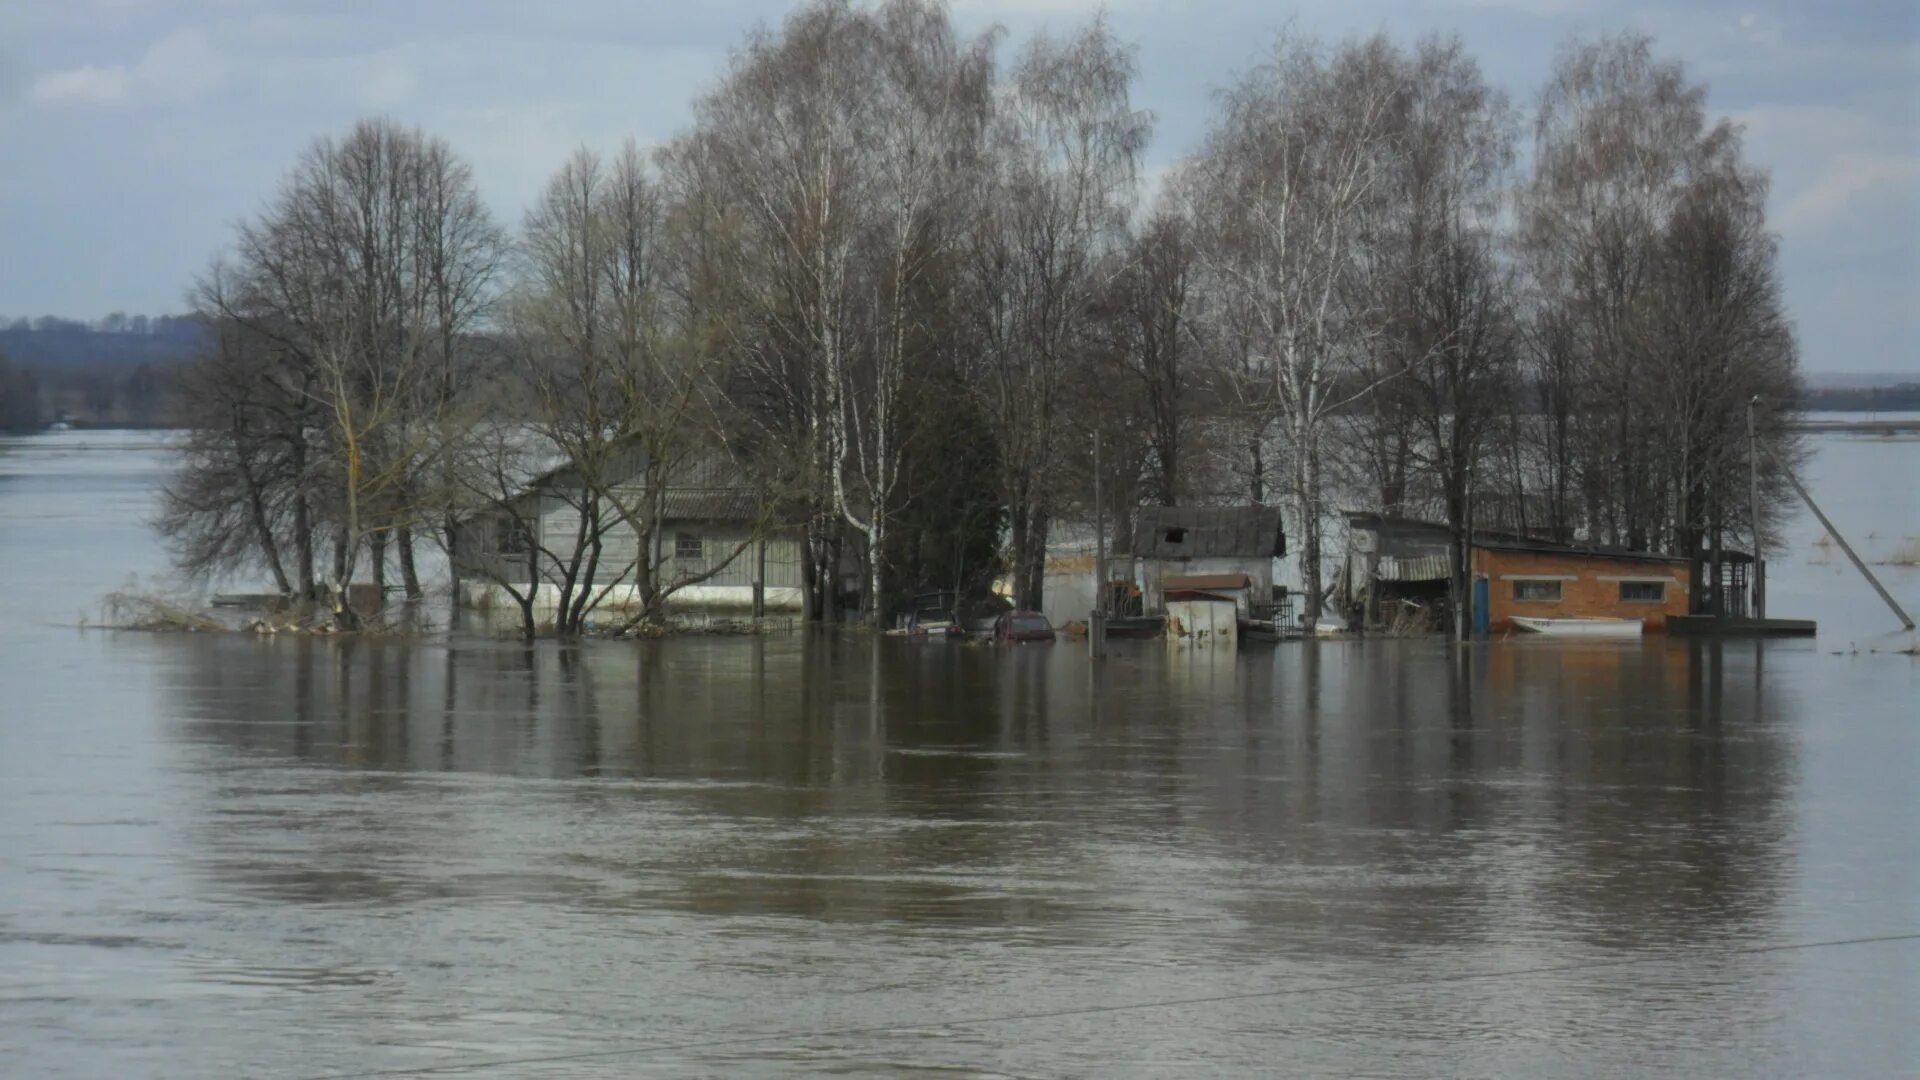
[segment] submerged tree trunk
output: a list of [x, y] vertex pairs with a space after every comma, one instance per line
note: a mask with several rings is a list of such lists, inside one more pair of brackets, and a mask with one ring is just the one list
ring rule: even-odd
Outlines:
[[410, 526], [400, 526], [396, 534], [396, 543], [406, 600], [411, 601], [418, 601], [424, 596], [417, 570], [415, 558], [415, 538]]
[[242, 472], [248, 491], [249, 513], [259, 547], [280, 595], [284, 597], [291, 593], [292, 587], [285, 569], [278, 544], [268, 519], [264, 495], [250, 468]]
[[368, 540], [370, 569], [373, 585], [384, 595], [387, 578], [387, 553], [388, 539], [385, 531], [376, 531], [369, 536]]
[[1311, 443], [1315, 435], [1303, 419], [1296, 418], [1292, 494], [1295, 502], [1300, 545], [1299, 562], [1305, 604], [1303, 615], [1310, 626], [1322, 613], [1321, 531], [1319, 455]]

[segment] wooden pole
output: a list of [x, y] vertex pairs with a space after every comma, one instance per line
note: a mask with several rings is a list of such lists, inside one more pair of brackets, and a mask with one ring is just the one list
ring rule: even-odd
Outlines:
[[1757, 441], [1755, 423], [1755, 410], [1758, 399], [1757, 395], [1749, 399], [1746, 419], [1750, 462], [1749, 507], [1752, 536], [1752, 562], [1749, 582], [1752, 599], [1752, 613], [1755, 618], [1764, 620], [1766, 616], [1764, 566], [1763, 560], [1757, 463]]
[[766, 566], [766, 547], [764, 529], [764, 524], [756, 524], [753, 545], [754, 569], [753, 573], [752, 594], [753, 617], [757, 619], [764, 618], [766, 613], [765, 596]]
[[1101, 499], [1101, 444], [1100, 435], [1097, 430], [1094, 434], [1093, 463], [1093, 477], [1096, 542], [1094, 570], [1094, 593], [1092, 609], [1089, 616], [1089, 642], [1091, 656], [1096, 659], [1104, 657], [1105, 607], [1106, 587], [1104, 509]]
[[1817, 505], [1790, 469], [1785, 472], [1790, 483], [1829, 534], [1838, 544], [1853, 564], [1872, 586], [1881, 598], [1901, 621], [1906, 630], [1913, 631], [1916, 627], [1913, 619], [1901, 608]]

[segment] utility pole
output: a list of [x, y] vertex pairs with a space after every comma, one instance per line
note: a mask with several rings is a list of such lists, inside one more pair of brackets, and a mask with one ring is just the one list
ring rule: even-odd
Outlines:
[[1103, 658], [1105, 650], [1104, 634], [1105, 628], [1106, 585], [1104, 508], [1101, 498], [1101, 435], [1097, 429], [1094, 434], [1093, 461], [1093, 490], [1096, 536], [1096, 548], [1094, 566], [1094, 590], [1093, 605], [1089, 617], [1089, 644], [1091, 656], [1096, 659]]
[[1786, 475], [1790, 483], [1829, 534], [1838, 544], [1855, 566], [1899, 619], [1908, 631], [1916, 629], [1915, 623], [1885, 589], [1817, 505], [1789, 468]]
[[1463, 487], [1461, 535], [1457, 538], [1452, 554], [1453, 565], [1450, 572], [1450, 586], [1454, 594], [1454, 638], [1457, 644], [1469, 641], [1474, 626], [1472, 553], [1473, 549], [1473, 490], [1474, 468], [1470, 465], [1466, 467]]
[[1752, 556], [1750, 588], [1752, 599], [1751, 607], [1754, 618], [1762, 620], [1766, 618], [1765, 589], [1765, 565], [1762, 553], [1762, 542], [1757, 464], [1757, 442], [1755, 422], [1755, 409], [1759, 399], [1756, 394], [1748, 401], [1746, 418], [1750, 462], [1749, 506], [1752, 537]]

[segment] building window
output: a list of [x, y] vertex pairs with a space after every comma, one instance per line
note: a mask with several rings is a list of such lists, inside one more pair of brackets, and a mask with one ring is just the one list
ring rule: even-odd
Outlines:
[[675, 557], [680, 560], [693, 561], [699, 561], [704, 559], [704, 548], [702, 539], [698, 535], [684, 533], [680, 533], [676, 535], [675, 550]]
[[501, 555], [515, 556], [528, 554], [532, 546], [530, 531], [525, 523], [515, 519], [502, 517], [495, 519], [495, 532], [494, 537], [495, 551]]
[[1558, 602], [1562, 600], [1562, 582], [1558, 580], [1518, 580], [1513, 583], [1513, 595], [1515, 601]]
[[1186, 533], [1186, 529], [1182, 527], [1168, 527], [1164, 533], [1165, 542], [1175, 544], [1184, 543]]
[[1623, 602], [1643, 602], [1664, 603], [1666, 598], [1666, 583], [1654, 581], [1649, 582], [1621, 581], [1619, 585], [1619, 599]]

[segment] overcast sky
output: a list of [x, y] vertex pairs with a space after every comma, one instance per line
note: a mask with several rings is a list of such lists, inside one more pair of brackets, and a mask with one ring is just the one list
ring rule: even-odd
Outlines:
[[[483, 193], [502, 220], [515, 224], [542, 180], [579, 144], [611, 149], [630, 134], [645, 143], [669, 138], [687, 122], [690, 100], [714, 81], [729, 51], [755, 22], [779, 22], [789, 4], [740, 0], [139, 0], [0, 0], [0, 314], [94, 318], [114, 310], [155, 314], [181, 310], [186, 285], [227, 242], [232, 222], [256, 212], [303, 146], [366, 115], [386, 115], [444, 137], [472, 162]], [[1643, 29], [1710, 89], [1710, 108], [1745, 124], [1748, 160], [1772, 172], [1771, 221], [1781, 237], [1787, 296], [1808, 371], [1920, 371], [1920, 27], [1920, 2], [1703, 3], [1639, 6], [1595, 0], [1344, 0], [1302, 3], [1036, 0], [957, 0], [954, 17], [968, 31], [1002, 23], [1016, 38], [1038, 27], [1066, 28], [1104, 5], [1119, 37], [1138, 46], [1137, 104], [1158, 117], [1149, 165], [1158, 168], [1193, 148], [1208, 121], [1213, 92], [1283, 26], [1329, 40], [1383, 29], [1406, 41], [1426, 32], [1459, 33], [1495, 84], [1528, 107], [1567, 36]]]

